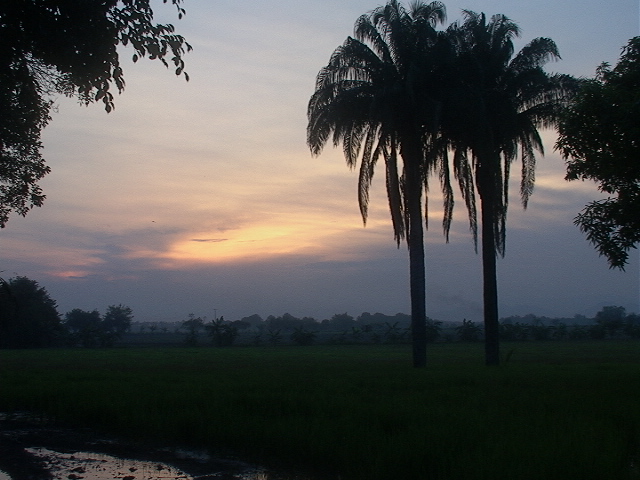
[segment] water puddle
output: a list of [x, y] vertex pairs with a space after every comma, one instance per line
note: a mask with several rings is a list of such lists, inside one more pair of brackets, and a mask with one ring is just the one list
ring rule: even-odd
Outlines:
[[[42, 447], [24, 448], [24, 451], [47, 472], [45, 477], [49, 480], [305, 480], [305, 478], [272, 472], [240, 462], [221, 463], [208, 461], [197, 469], [197, 474], [187, 472], [170, 464], [159, 461], [152, 461], [124, 458], [95, 452], [75, 451], [71, 453], [58, 451]], [[0, 469], [0, 480], [15, 480], [12, 476]], [[193, 460], [193, 452], [183, 451], [184, 455], [188, 456]]]
[[26, 451], [39, 459], [50, 473], [53, 479], [86, 480], [118, 479], [127, 480], [154, 480], [179, 479], [192, 480], [190, 476], [184, 472], [167, 465], [160, 463], [121, 459], [107, 455], [88, 452], [62, 453], [44, 448], [27, 448]]
[[269, 480], [270, 478], [267, 472], [258, 470], [240, 473], [232, 473], [225, 471], [213, 472], [203, 475], [193, 476], [173, 466], [163, 463], [120, 458], [92, 452], [85, 452], [63, 453], [44, 448], [27, 448], [26, 451], [40, 460], [51, 476], [52, 480], [105, 480], [109, 479], [132, 480], [202, 480], [206, 479]]
[[205, 451], [187, 450], [175, 447], [162, 447], [136, 444], [113, 438], [106, 438], [88, 429], [66, 429], [53, 426], [28, 414], [7, 416], [0, 413], [0, 480], [200, 480], [310, 480], [314, 477], [287, 472], [275, 471], [235, 459], [231, 456], [215, 454]]

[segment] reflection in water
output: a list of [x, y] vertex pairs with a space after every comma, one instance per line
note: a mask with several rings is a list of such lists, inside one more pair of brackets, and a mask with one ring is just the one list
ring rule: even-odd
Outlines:
[[[241, 480], [269, 480], [269, 476], [266, 472], [258, 470], [235, 474], [227, 472], [214, 472], [194, 477], [169, 465], [161, 463], [119, 458], [102, 454], [87, 452], [61, 453], [44, 448], [28, 448], [27, 451], [44, 462], [47, 469], [51, 474], [53, 480], [109, 480], [113, 479], [126, 480], [206, 480], [210, 479]], [[0, 480], [11, 479], [7, 476], [3, 478], [0, 471]]]

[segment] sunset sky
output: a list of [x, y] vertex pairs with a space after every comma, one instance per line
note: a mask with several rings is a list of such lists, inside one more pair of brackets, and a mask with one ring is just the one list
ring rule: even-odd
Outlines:
[[[132, 51], [121, 51], [127, 90], [116, 98], [116, 110], [108, 115], [100, 105], [81, 106], [73, 99], [61, 98], [43, 137], [44, 155], [53, 172], [41, 183], [47, 197], [45, 205], [23, 217], [14, 216], [0, 233], [0, 274], [4, 279], [20, 275], [39, 281], [57, 301], [61, 315], [73, 308], [104, 311], [109, 304], [130, 305], [137, 321], [184, 321], [188, 314], [236, 319], [253, 314], [311, 316], [321, 320], [337, 313], [410, 313], [407, 245], [395, 246], [385, 194], [383, 170], [375, 175], [368, 223], [364, 228], [357, 204], [357, 173], [348, 170], [340, 149], [328, 146], [319, 158], [312, 157], [306, 145], [306, 110], [317, 72], [352, 31], [356, 18], [381, 4], [379, 0], [296, 0], [245, 2], [226, 0], [186, 0], [187, 16], [178, 21], [173, 7], [154, 2], [159, 21], [174, 23], [195, 49], [185, 57], [189, 83], [151, 60], [131, 61]], [[605, 305], [622, 305], [630, 312], [639, 312], [640, 276], [637, 250], [625, 272], [610, 269], [571, 221], [588, 202], [603, 197], [593, 183], [565, 182], [563, 161], [554, 150], [554, 132], [545, 132], [546, 156], [538, 158], [536, 187], [526, 212], [518, 199], [519, 167], [514, 164], [507, 230], [506, 258], [498, 260], [500, 315], [592, 316]], [[590, 77], [603, 60], [614, 65], [628, 39], [640, 34], [638, 0], [564, 0], [527, 2], [500, 0], [447, 1], [448, 23], [461, 19], [461, 9], [506, 14], [523, 29], [517, 49], [537, 36], [555, 39], [563, 59], [547, 65], [550, 71]], [[445, 321], [482, 320], [481, 257], [475, 254], [460, 196], [448, 245], [441, 234], [441, 201], [435, 181], [430, 204], [430, 228], [426, 238], [428, 316]]]

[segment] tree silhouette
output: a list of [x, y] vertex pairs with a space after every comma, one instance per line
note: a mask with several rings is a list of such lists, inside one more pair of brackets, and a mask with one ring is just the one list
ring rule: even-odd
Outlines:
[[[560, 58], [555, 42], [546, 38], [536, 38], [514, 55], [513, 39], [520, 34], [518, 26], [504, 15], [494, 15], [487, 21], [486, 15], [464, 10], [465, 20], [460, 24], [453, 24], [448, 30], [449, 37], [456, 50], [456, 59], [448, 76], [447, 97], [443, 107], [442, 134], [454, 151], [454, 173], [465, 188], [475, 183], [481, 206], [481, 242], [482, 248], [485, 351], [486, 365], [497, 365], [499, 361], [499, 336], [496, 255], [504, 256], [509, 177], [512, 163], [519, 155], [522, 162], [520, 196], [525, 209], [534, 186], [536, 151], [543, 153], [543, 146], [538, 129], [555, 125], [571, 91], [577, 86], [573, 77], [545, 73], [543, 67], [549, 60]], [[467, 202], [471, 207], [472, 227], [475, 236], [475, 202]]]
[[205, 319], [197, 317], [193, 314], [188, 314], [188, 320], [183, 321], [181, 324], [181, 328], [187, 331], [187, 333], [184, 341], [187, 346], [198, 346], [198, 339], [200, 330], [204, 327]]
[[40, 286], [37, 282], [26, 277], [16, 277], [6, 281], [0, 278], [0, 348], [34, 348], [52, 346], [62, 335], [62, 327], [55, 300], [52, 299], [46, 289]]
[[413, 366], [420, 367], [426, 364], [426, 294], [422, 203], [429, 173], [436, 171], [440, 174], [445, 198], [445, 212], [444, 229], [448, 233], [452, 204], [452, 197], [446, 173], [448, 169], [440, 163], [441, 157], [427, 150], [428, 139], [437, 132], [438, 107], [433, 98], [434, 92], [441, 88], [441, 80], [437, 75], [439, 37], [434, 27], [445, 20], [445, 6], [439, 2], [425, 3], [416, 1], [407, 12], [396, 0], [392, 1], [360, 17], [355, 23], [354, 34], [333, 52], [329, 62], [317, 75], [315, 91], [308, 104], [307, 142], [313, 155], [319, 155], [331, 136], [334, 146], [342, 145], [347, 165], [355, 169], [359, 161], [358, 199], [363, 221], [367, 219], [370, 187], [377, 161], [383, 158], [385, 166], [386, 187], [395, 239], [398, 244], [405, 238], [409, 249], [410, 269], [410, 286], [413, 350]]
[[77, 308], [65, 313], [65, 320], [64, 324], [69, 333], [71, 345], [79, 344], [85, 347], [96, 347], [102, 344], [104, 333], [101, 316], [98, 310], [87, 311]]
[[[133, 312], [131, 308], [121, 304], [108, 306], [102, 321], [102, 328], [104, 331], [104, 343], [110, 346], [117, 340], [121, 339], [124, 334], [130, 330], [133, 317]], [[151, 325], [149, 329], [153, 332], [157, 329], [157, 325]]]
[[[183, 54], [191, 48], [182, 36], [175, 34], [173, 25], [153, 24], [154, 13], [149, 0], [83, 0], [79, 2], [64, 0], [24, 0], [0, 2], [0, 134], [0, 227], [4, 227], [12, 211], [25, 216], [31, 208], [42, 206], [45, 197], [38, 183], [50, 170], [41, 155], [41, 131], [49, 121], [54, 96], [60, 94], [76, 97], [85, 104], [101, 100], [109, 113], [114, 107], [112, 86], [122, 93], [125, 86], [119, 55], [120, 46], [131, 46], [134, 50], [133, 61], [145, 56], [151, 59], [157, 59], [168, 66], [168, 59], [174, 66], [176, 75], [184, 74]], [[179, 19], [185, 13], [181, 6], [182, 0], [170, 0], [177, 7]]]
[[598, 188], [610, 197], [589, 203], [574, 221], [586, 235], [588, 239], [609, 262], [610, 267], [623, 269], [627, 262], [629, 253], [640, 241], [640, 153], [640, 37], [635, 37], [628, 42], [616, 67], [612, 69], [604, 63], [598, 70], [596, 78], [585, 83], [573, 104], [561, 121], [557, 146], [567, 161], [567, 180], [593, 180], [599, 182]]

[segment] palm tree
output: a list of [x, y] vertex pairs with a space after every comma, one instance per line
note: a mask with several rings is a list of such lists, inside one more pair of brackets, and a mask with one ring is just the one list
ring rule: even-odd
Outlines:
[[317, 77], [315, 91], [308, 104], [307, 142], [313, 155], [319, 155], [331, 136], [335, 147], [342, 143], [347, 166], [355, 168], [360, 161], [358, 197], [361, 214], [366, 223], [371, 182], [378, 159], [383, 158], [385, 163], [386, 185], [395, 239], [399, 246], [402, 239], [407, 240], [410, 262], [410, 287], [413, 347], [413, 365], [418, 367], [426, 365], [426, 313], [422, 194], [426, 190], [428, 174], [438, 171], [442, 181], [445, 200], [444, 230], [447, 234], [451, 217], [452, 193], [448, 182], [447, 169], [440, 156], [427, 152], [426, 147], [437, 129], [437, 109], [433, 91], [438, 40], [435, 26], [445, 20], [445, 6], [439, 2], [428, 3], [414, 2], [408, 12], [396, 0], [392, 1], [360, 17], [354, 26], [354, 38], [350, 37], [334, 51], [327, 66], [321, 69]]
[[[486, 15], [464, 10], [465, 20], [462, 24], [452, 24], [447, 32], [456, 52], [456, 60], [449, 75], [448, 91], [441, 120], [442, 135], [455, 152], [455, 174], [463, 185], [475, 184], [481, 202], [481, 231], [485, 341], [485, 359], [487, 365], [499, 365], [499, 336], [496, 257], [505, 255], [505, 232], [508, 201], [508, 187], [511, 164], [519, 155], [522, 161], [520, 195], [524, 209], [534, 188], [536, 152], [544, 153], [542, 141], [537, 129], [556, 125], [560, 111], [576, 83], [572, 77], [546, 73], [542, 67], [550, 60], [560, 58], [556, 45], [550, 38], [536, 38], [514, 55], [513, 38], [519, 36], [519, 26], [503, 15], [495, 15], [487, 22]], [[471, 201], [470, 217], [475, 224], [475, 206]]]

